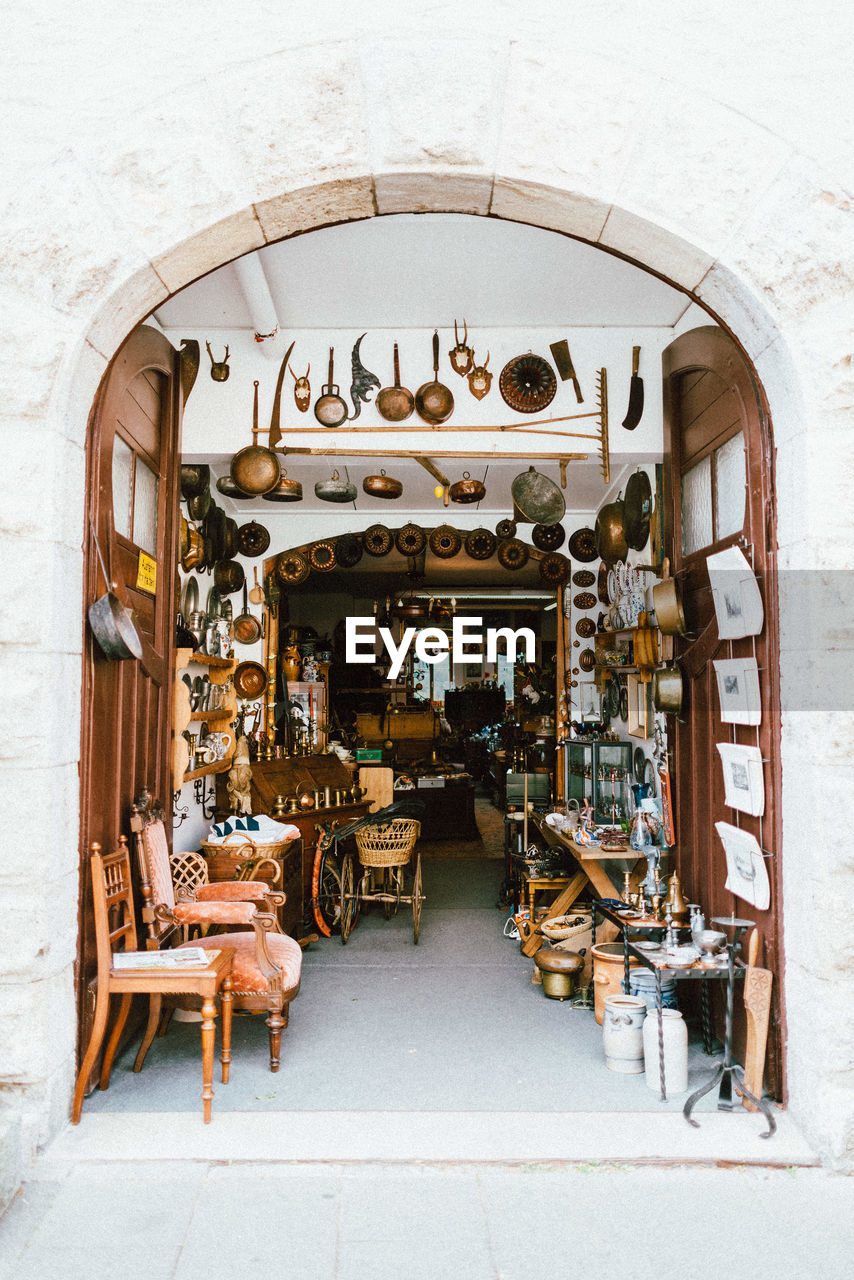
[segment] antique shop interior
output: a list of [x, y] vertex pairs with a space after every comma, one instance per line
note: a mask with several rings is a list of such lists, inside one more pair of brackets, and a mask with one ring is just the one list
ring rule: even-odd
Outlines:
[[[549, 230], [467, 215], [405, 215], [334, 226], [279, 242], [222, 267], [170, 298], [127, 343], [101, 398], [93, 456], [89, 696], [115, 716], [112, 732], [133, 804], [120, 848], [85, 823], [104, 851], [81, 884], [81, 988], [104, 998], [103, 947], [119, 869], [129, 862], [135, 956], [116, 966], [132, 1017], [108, 1039], [82, 996], [79, 1111], [163, 1111], [220, 1110], [681, 1111], [747, 1108], [761, 1131], [785, 1097], [778, 835], [779, 719], [772, 598], [773, 492], [761, 395], [737, 343], [679, 288], [619, 257]], [[106, 786], [93, 740], [88, 795]]]

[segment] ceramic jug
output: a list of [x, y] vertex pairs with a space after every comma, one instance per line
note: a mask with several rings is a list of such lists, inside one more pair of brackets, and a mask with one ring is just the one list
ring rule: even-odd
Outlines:
[[603, 1038], [606, 1066], [613, 1071], [625, 1074], [641, 1074], [644, 1070], [644, 1046], [643, 1031], [646, 1008], [645, 1001], [639, 997], [621, 994], [607, 997], [604, 1003]]
[[[687, 1031], [682, 1015], [678, 1010], [664, 1008], [662, 1012], [663, 1056], [667, 1096], [686, 1092], [688, 1088], [687, 1047], [688, 1040]], [[659, 1024], [657, 1012], [651, 1011], [646, 1017], [642, 1030], [645, 1065], [645, 1080], [647, 1087], [656, 1092], [660, 1092]]]

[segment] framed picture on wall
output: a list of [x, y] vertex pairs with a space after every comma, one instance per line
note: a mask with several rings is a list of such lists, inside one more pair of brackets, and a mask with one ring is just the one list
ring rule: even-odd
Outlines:
[[651, 681], [641, 681], [637, 675], [630, 673], [627, 677], [628, 710], [627, 729], [629, 735], [645, 739], [652, 737], [654, 727], [654, 711]]
[[756, 839], [751, 833], [725, 822], [716, 822], [715, 827], [724, 847], [727, 869], [726, 889], [761, 910], [767, 910], [770, 905], [770, 883], [762, 851]]
[[713, 661], [717, 680], [721, 718], [723, 722], [758, 726], [761, 722], [761, 699], [758, 668], [755, 656]]
[[739, 548], [730, 547], [721, 552], [708, 556], [706, 561], [714, 602], [719, 638], [724, 639], [735, 639], [759, 634], [763, 628], [764, 612], [761, 593], [751, 566]]
[[726, 804], [739, 811], [760, 817], [764, 812], [765, 799], [761, 752], [758, 747], [740, 745], [729, 743], [717, 743], [723, 766]]
[[597, 721], [601, 719], [601, 694], [597, 686], [591, 682], [585, 682], [578, 685], [580, 720], [585, 721]]

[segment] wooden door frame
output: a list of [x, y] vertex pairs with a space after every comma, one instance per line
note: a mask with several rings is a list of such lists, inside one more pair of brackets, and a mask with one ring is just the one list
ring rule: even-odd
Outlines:
[[[738, 341], [717, 326], [695, 328], [676, 339], [662, 352], [664, 485], [663, 507], [665, 540], [674, 573], [691, 573], [711, 553], [731, 545], [741, 546], [750, 559], [749, 545], [759, 548], [758, 561], [765, 565], [761, 581], [765, 617], [764, 632], [767, 649], [762, 678], [764, 714], [770, 726], [766, 781], [775, 798], [765, 840], [774, 855], [769, 861], [773, 923], [773, 961], [779, 1004], [779, 1084], [783, 1103], [787, 1097], [785, 971], [783, 879], [782, 870], [782, 796], [780, 662], [775, 482], [775, 456], [771, 422], [764, 391]], [[743, 532], [722, 539], [691, 557], [681, 555], [681, 487], [675, 483], [681, 464], [676, 388], [680, 378], [698, 368], [718, 370], [742, 404], [744, 412], [748, 484]], [[716, 653], [722, 642], [718, 638], [714, 616], [704, 631], [677, 656], [688, 674], [698, 673]]]

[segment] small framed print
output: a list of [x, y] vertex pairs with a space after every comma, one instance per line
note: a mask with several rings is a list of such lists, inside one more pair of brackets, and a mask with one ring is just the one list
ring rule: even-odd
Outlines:
[[600, 689], [592, 682], [583, 682], [578, 685], [580, 716], [581, 721], [600, 721], [602, 714]]
[[723, 722], [756, 726], [760, 725], [762, 716], [758, 666], [754, 657], [714, 661], [718, 690], [721, 718]]
[[750, 833], [729, 823], [716, 822], [715, 827], [724, 847], [727, 869], [726, 889], [761, 910], [767, 910], [770, 905], [770, 883], [761, 849], [755, 837]]
[[716, 747], [722, 759], [725, 787], [725, 803], [738, 811], [760, 817], [764, 812], [765, 799], [761, 752], [759, 748], [719, 742]]
[[720, 639], [735, 639], [759, 634], [763, 628], [764, 612], [761, 593], [752, 568], [740, 548], [730, 547], [721, 552], [708, 556], [706, 562], [713, 596], [719, 635]]
[[627, 679], [628, 712], [627, 723], [627, 731], [629, 735], [645, 739], [651, 738], [654, 727], [654, 711], [651, 681], [641, 681], [636, 674], [628, 674]]

